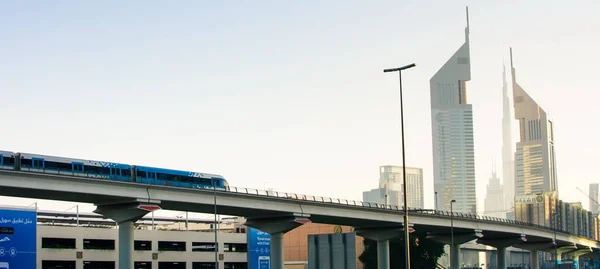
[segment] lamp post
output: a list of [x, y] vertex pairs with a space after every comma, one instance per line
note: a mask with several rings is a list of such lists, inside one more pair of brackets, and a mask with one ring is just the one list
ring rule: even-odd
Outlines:
[[450, 256], [450, 268], [453, 269], [457, 269], [452, 267], [452, 261], [453, 263], [452, 257], [454, 253], [452, 251], [453, 246], [454, 248], [454, 244], [453, 227], [453, 203], [454, 203], [457, 201], [454, 199], [450, 201], [451, 217], [450, 215], [451, 225], [451, 237]]
[[214, 229], [214, 238], [215, 242], [214, 245], [215, 249], [214, 253], [215, 259], [215, 269], [218, 269], [219, 266], [218, 261], [218, 239], [217, 224], [218, 226], [217, 219], [217, 207], [216, 188], [216, 179], [213, 178], [212, 181], [213, 188], [214, 208], [214, 220], [215, 224]]
[[401, 73], [403, 70], [411, 68], [417, 65], [414, 63], [397, 68], [384, 69], [383, 71], [384, 73], [391, 72], [398, 72], [399, 76], [400, 101], [401, 123], [401, 127], [402, 151], [403, 173], [403, 191], [404, 207], [403, 205], [404, 213], [404, 219], [405, 253], [405, 269], [410, 269], [410, 247], [409, 240], [410, 242], [409, 234], [408, 217], [407, 194], [406, 168], [405, 159], [405, 153], [404, 130], [403, 108], [402, 89], [402, 78]]
[[557, 240], [556, 235], [557, 235], [556, 231], [558, 228], [558, 212], [555, 211], [553, 214], [554, 220], [554, 245], [555, 255], [555, 259], [554, 264], [555, 262], [555, 268], [558, 268], [558, 264], [557, 260], [558, 256], [557, 249]]
[[437, 191], [434, 191], [435, 197], [435, 212], [437, 213], [438, 204], [437, 201]]

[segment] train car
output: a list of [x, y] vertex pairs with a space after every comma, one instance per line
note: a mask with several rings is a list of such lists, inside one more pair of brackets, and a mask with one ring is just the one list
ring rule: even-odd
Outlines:
[[13, 170], [14, 170], [15, 160], [15, 153], [7, 151], [0, 151], [0, 169]]
[[51, 174], [77, 176], [124, 181], [132, 181], [132, 166], [127, 164], [78, 159], [60, 157], [34, 154], [24, 153], [15, 153], [16, 161], [15, 166], [16, 170], [32, 172], [47, 173]]
[[183, 171], [159, 168], [140, 166], [134, 166], [134, 177], [136, 182], [155, 185], [164, 185], [190, 188], [213, 189], [213, 187], [219, 190], [228, 190], [229, 188], [228, 182], [220, 175]]

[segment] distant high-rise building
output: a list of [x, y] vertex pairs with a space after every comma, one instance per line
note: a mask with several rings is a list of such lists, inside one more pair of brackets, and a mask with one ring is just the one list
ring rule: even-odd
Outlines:
[[598, 204], [599, 192], [599, 184], [597, 183], [591, 183], [589, 186], [589, 204], [590, 212], [595, 215], [598, 214], [598, 210], [599, 206]]
[[[380, 169], [379, 188], [363, 192], [363, 200], [366, 202], [370, 202], [393, 205], [396, 206], [403, 206], [403, 170], [401, 166], [391, 166], [381, 166]], [[409, 208], [424, 208], [423, 187], [423, 170], [420, 168], [406, 167], [407, 191], [407, 200]]]
[[430, 80], [433, 163], [434, 175], [434, 188], [437, 193], [437, 205], [440, 210], [450, 211], [450, 200], [456, 200], [453, 206], [454, 212], [477, 213], [475, 171], [473, 119], [472, 105], [467, 102], [467, 96], [466, 81], [471, 80], [469, 33], [468, 10], [467, 8], [467, 26], [465, 30], [465, 42], [454, 54], [437, 72]]
[[489, 216], [502, 218], [506, 217], [504, 198], [505, 195], [503, 190], [503, 186], [500, 182], [500, 180], [497, 175], [494, 168], [488, 184], [485, 198], [484, 203], [484, 215]]
[[548, 117], [546, 113], [523, 89], [517, 82], [515, 69], [513, 64], [512, 47], [510, 50], [512, 81], [513, 87], [513, 99], [515, 110], [515, 119], [519, 121], [520, 133], [520, 141], [516, 144], [515, 161], [515, 195], [522, 195], [537, 194], [554, 191], [557, 191], [557, 180], [553, 130], [553, 123]]
[[514, 155], [512, 137], [512, 120], [510, 108], [511, 107], [510, 103], [506, 77], [506, 71], [503, 65], [503, 106], [502, 129], [502, 135], [503, 139], [502, 148], [503, 181], [504, 195], [505, 209], [513, 210], [515, 191], [514, 174]]

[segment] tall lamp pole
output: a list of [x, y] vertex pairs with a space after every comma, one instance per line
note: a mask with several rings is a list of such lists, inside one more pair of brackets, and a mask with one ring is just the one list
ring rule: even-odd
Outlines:
[[555, 268], [558, 268], [558, 264], [557, 260], [558, 256], [557, 249], [557, 238], [556, 238], [558, 226], [558, 212], [556, 212], [553, 214], [554, 218], [554, 242], [555, 258], [554, 262], [555, 264]]
[[217, 208], [216, 187], [216, 179], [212, 178], [213, 189], [214, 207], [214, 220], [215, 224], [214, 229], [214, 238], [215, 242], [214, 245], [215, 249], [214, 253], [215, 263], [215, 269], [218, 269], [219, 265], [218, 258], [218, 231]]
[[454, 247], [454, 243], [453, 226], [453, 203], [454, 203], [457, 201], [454, 199], [450, 201], [450, 205], [451, 213], [450, 217], [451, 223], [451, 237], [450, 256], [450, 268], [453, 269], [457, 269], [452, 267], [452, 261], [453, 263], [452, 256], [453, 256], [452, 249]]
[[404, 207], [403, 205], [404, 213], [404, 219], [405, 253], [405, 269], [410, 269], [410, 244], [408, 220], [407, 192], [406, 170], [405, 155], [404, 127], [403, 110], [402, 87], [402, 80], [401, 71], [417, 66], [413, 63], [408, 65], [397, 68], [384, 69], [384, 73], [391, 72], [398, 72], [399, 76], [400, 101], [401, 119], [402, 156], [403, 168], [403, 191]]

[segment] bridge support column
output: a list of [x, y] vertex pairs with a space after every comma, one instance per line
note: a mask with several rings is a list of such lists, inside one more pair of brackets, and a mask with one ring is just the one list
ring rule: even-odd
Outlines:
[[142, 202], [135, 200], [131, 201], [125, 201], [103, 204], [97, 204], [94, 212], [116, 221], [119, 227], [118, 236], [118, 245], [119, 269], [133, 269], [133, 263], [132, 259], [134, 236], [134, 223], [150, 212], [160, 209], [158, 205], [161, 201], [146, 201]]
[[125, 268], [130, 269], [133, 264], [132, 258], [133, 246], [133, 240], [134, 227], [133, 222], [130, 221], [126, 222], [118, 223], [119, 227], [118, 236], [119, 264], [119, 268]]
[[461, 244], [456, 244], [450, 246], [451, 265], [450, 266], [451, 269], [457, 269], [461, 268], [460, 265], [460, 248]]
[[390, 269], [389, 240], [395, 238], [403, 236], [403, 231], [404, 231], [402, 226], [393, 226], [391, 227], [371, 227], [355, 228], [356, 234], [360, 236], [377, 242], [377, 253], [378, 269]]
[[579, 260], [580, 256], [588, 254], [593, 252], [594, 251], [590, 248], [588, 247], [584, 247], [586, 248], [576, 249], [569, 252], [563, 253], [570, 256], [572, 256], [572, 260], [574, 267], [574, 269], [579, 269]]
[[271, 258], [270, 269], [284, 269], [283, 240], [283, 234], [296, 228], [306, 223], [310, 222], [308, 214], [292, 214], [283, 216], [264, 218], [248, 218], [244, 225], [257, 229], [270, 234], [270, 248]]
[[377, 241], [377, 253], [378, 269], [390, 269], [390, 265], [389, 263], [390, 259], [389, 252], [389, 240], [383, 240], [381, 241]]
[[498, 269], [506, 269], [506, 247], [498, 247], [497, 250], [497, 263]]
[[[460, 246], [464, 243], [483, 237], [482, 236], [481, 232], [477, 230], [473, 230], [472, 232], [463, 232], [465, 231], [450, 233], [429, 233], [426, 238], [445, 244], [450, 245], [451, 269], [460, 269]], [[454, 245], [451, 243], [454, 242]]]
[[530, 265], [531, 269], [539, 269], [539, 255], [538, 257], [539, 251], [535, 250], [530, 250]]
[[500, 237], [499, 235], [495, 235], [486, 235], [489, 237], [478, 238], [477, 243], [494, 247], [497, 249], [497, 265], [499, 269], [506, 269], [506, 249], [507, 247], [526, 242], [527, 241], [524, 235], [516, 236], [518, 235]]

